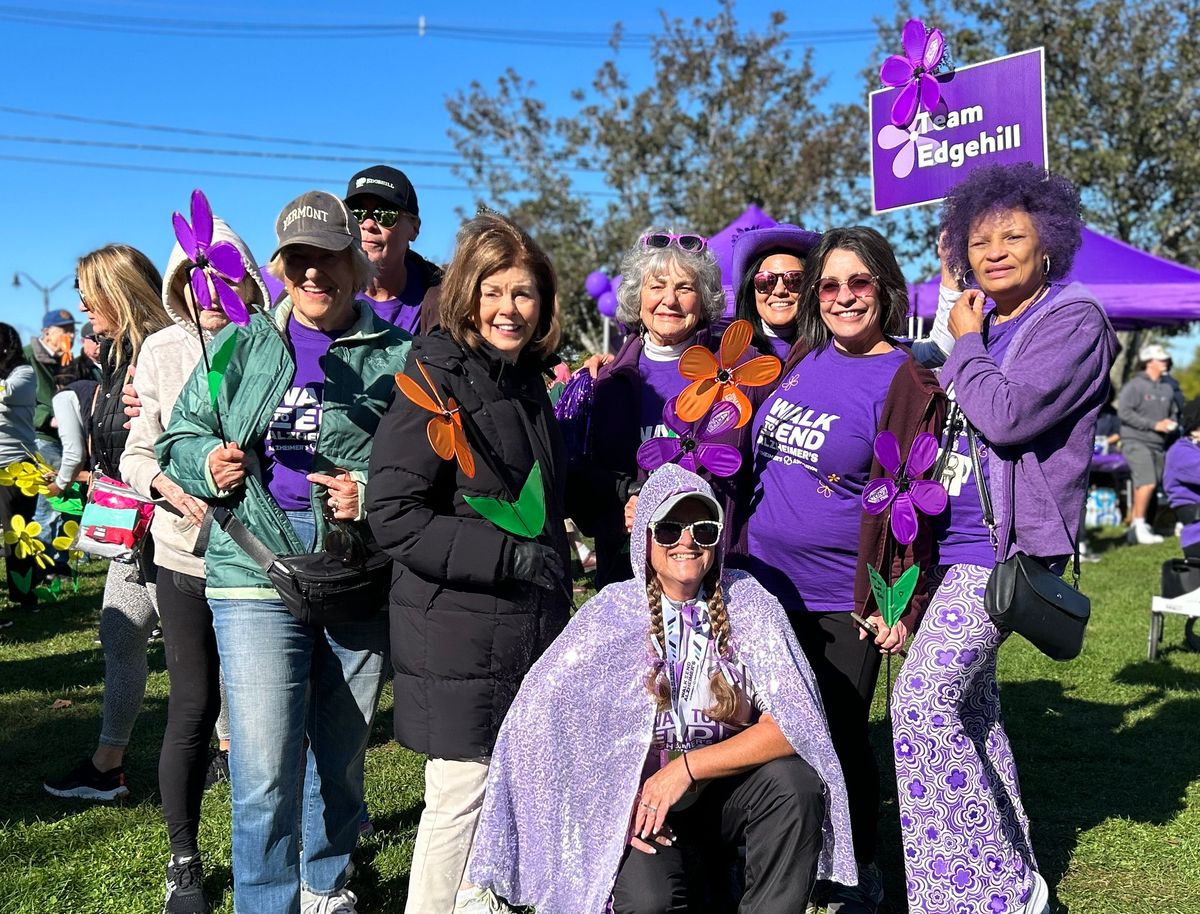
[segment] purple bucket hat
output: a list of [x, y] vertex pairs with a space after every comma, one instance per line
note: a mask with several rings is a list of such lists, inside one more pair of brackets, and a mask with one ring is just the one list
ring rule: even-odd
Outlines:
[[745, 230], [734, 238], [732, 248], [732, 265], [731, 282], [734, 289], [739, 288], [749, 266], [764, 251], [781, 248], [795, 251], [802, 259], [817, 244], [821, 237], [820, 233], [803, 229], [795, 225], [782, 223], [777, 225]]

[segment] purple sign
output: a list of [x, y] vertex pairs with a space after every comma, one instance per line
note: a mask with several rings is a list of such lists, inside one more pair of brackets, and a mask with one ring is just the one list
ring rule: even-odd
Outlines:
[[871, 168], [874, 209], [876, 213], [941, 200], [974, 166], [1034, 162], [1048, 168], [1046, 133], [1043, 48], [1038, 48], [964, 67], [937, 77], [941, 95], [934, 115], [920, 109], [907, 128], [896, 127], [891, 120], [892, 105], [900, 88], [883, 89], [870, 93]]

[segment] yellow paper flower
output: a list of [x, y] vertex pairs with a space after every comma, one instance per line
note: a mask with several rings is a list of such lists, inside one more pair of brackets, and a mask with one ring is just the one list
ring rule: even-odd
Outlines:
[[33, 558], [41, 567], [49, 567], [53, 566], [53, 560], [44, 554], [45, 546], [37, 537], [41, 530], [40, 524], [35, 521], [26, 522], [22, 516], [14, 515], [10, 522], [10, 529], [4, 532], [3, 539], [6, 545], [13, 547], [15, 557], [19, 559]]
[[54, 472], [42, 462], [46, 469], [27, 461], [18, 461], [4, 468], [0, 473], [0, 485], [17, 486], [23, 494], [28, 496], [45, 495], [49, 493], [45, 472]]
[[67, 553], [69, 562], [73, 562], [83, 559], [84, 553], [80, 550], [70, 548], [74, 543], [79, 531], [79, 524], [74, 521], [67, 521], [63, 526], [62, 534], [51, 541], [51, 546], [55, 549]]

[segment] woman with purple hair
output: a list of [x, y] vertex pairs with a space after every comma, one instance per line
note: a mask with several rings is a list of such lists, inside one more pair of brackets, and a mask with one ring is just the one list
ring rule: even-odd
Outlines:
[[[953, 402], [938, 468], [949, 492], [949, 507], [940, 520], [933, 595], [893, 692], [892, 713], [899, 804], [910, 910], [988, 914], [1042, 914], [1049, 911], [1047, 883], [1037, 871], [1011, 749], [1002, 724], [996, 675], [996, 656], [1007, 635], [992, 624], [984, 605], [985, 586], [995, 564], [1021, 552], [1059, 570], [1075, 549], [1080, 525], [1095, 419], [1108, 393], [1108, 372], [1118, 347], [1113, 330], [1099, 304], [1080, 283], [1063, 284], [1081, 240], [1078, 191], [1070, 182], [1030, 164], [978, 168], [948, 195], [941, 214], [948, 264], [969, 287], [950, 312], [949, 329], [957, 342], [939, 377]], [[989, 530], [979, 487], [990, 493], [997, 517]]]

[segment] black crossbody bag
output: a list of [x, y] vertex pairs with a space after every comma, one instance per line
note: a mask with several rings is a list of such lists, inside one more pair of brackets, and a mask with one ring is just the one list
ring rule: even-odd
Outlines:
[[325, 542], [328, 548], [331, 539], [337, 539], [337, 553], [326, 548], [312, 553], [278, 556], [264, 544], [228, 509], [216, 506], [212, 511], [213, 519], [264, 572], [293, 616], [303, 623], [318, 626], [366, 620], [388, 606], [393, 560], [373, 543], [366, 543], [358, 532], [348, 525], [335, 524]]
[[[1020, 634], [1051, 659], [1063, 661], [1074, 659], [1081, 652], [1086, 626], [1090, 616], [1090, 600], [1077, 589], [1080, 576], [1079, 548], [1076, 541], [1073, 554], [1073, 587], [1036, 558], [1020, 552], [996, 564], [988, 580], [985, 593], [985, 609], [998, 630]], [[981, 469], [976, 431], [963, 416], [976, 483], [985, 520], [994, 548], [999, 546], [990, 493]], [[1010, 495], [1010, 535], [1015, 541], [1015, 471]], [[955, 441], [951, 437], [946, 446], [953, 447]]]

